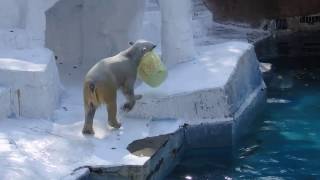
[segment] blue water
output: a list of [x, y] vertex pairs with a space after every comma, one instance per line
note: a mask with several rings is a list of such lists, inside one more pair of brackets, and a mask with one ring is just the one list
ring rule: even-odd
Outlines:
[[236, 150], [236, 155], [231, 161], [223, 158], [231, 155], [226, 152], [224, 157], [222, 152], [217, 154], [214, 149], [198, 150], [191, 150], [185, 154], [183, 159], [169, 176], [168, 179], [194, 179], [192, 180], [203, 179], [298, 179], [307, 180], [320, 179], [320, 69], [310, 68], [296, 68], [292, 69], [280, 68], [273, 75], [266, 80], [268, 87], [268, 102], [264, 111], [256, 120], [257, 124], [250, 135], [243, 140], [241, 144]]

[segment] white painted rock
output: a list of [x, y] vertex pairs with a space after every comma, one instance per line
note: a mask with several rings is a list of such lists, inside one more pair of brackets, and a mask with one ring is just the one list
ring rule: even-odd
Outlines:
[[59, 98], [59, 92], [61, 87], [58, 73], [53, 54], [51, 51], [45, 48], [34, 48], [36, 49], [14, 50], [0, 50], [0, 83], [13, 89], [13, 92], [18, 101], [18, 110], [16, 115], [26, 117], [37, 118], [50, 117], [54, 110], [57, 106]]

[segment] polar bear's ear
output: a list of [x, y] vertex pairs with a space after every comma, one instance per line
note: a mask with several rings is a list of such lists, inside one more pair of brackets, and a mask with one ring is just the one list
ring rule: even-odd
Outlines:
[[131, 41], [130, 40], [129, 45], [133, 45], [135, 43]]

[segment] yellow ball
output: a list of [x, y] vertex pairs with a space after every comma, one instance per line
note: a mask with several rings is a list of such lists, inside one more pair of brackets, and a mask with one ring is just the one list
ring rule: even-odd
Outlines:
[[147, 52], [142, 58], [138, 67], [138, 75], [140, 79], [141, 79], [147, 84], [152, 87], [157, 87], [162, 84], [167, 77], [167, 75], [168, 75], [166, 67], [164, 65], [157, 54], [152, 51], [151, 52]]

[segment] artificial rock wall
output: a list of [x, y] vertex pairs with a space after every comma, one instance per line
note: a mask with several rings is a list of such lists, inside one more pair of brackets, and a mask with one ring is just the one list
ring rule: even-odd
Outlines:
[[94, 0], [87, 1], [81, 0], [72, 0], [74, 1], [61, 0], [46, 12], [46, 45], [55, 52], [59, 63], [63, 63], [66, 67], [71, 68], [74, 66], [82, 65], [87, 69], [89, 68], [100, 59], [114, 55], [129, 46], [128, 42], [137, 40], [140, 36], [143, 18], [144, 8], [144, 0], [133, 0], [129, 1], [121, 0], [110, 0], [106, 1]]
[[44, 47], [45, 29], [46, 25], [45, 16], [45, 11], [54, 4], [57, 0], [0, 0], [1, 5], [0, 10], [0, 85], [11, 93], [2, 93], [1, 104], [6, 104], [11, 108], [6, 108], [6, 111], [0, 111], [2, 118], [18, 116], [33, 118], [49, 118], [59, 103], [60, 89], [60, 85], [59, 76], [53, 53], [48, 49]]

